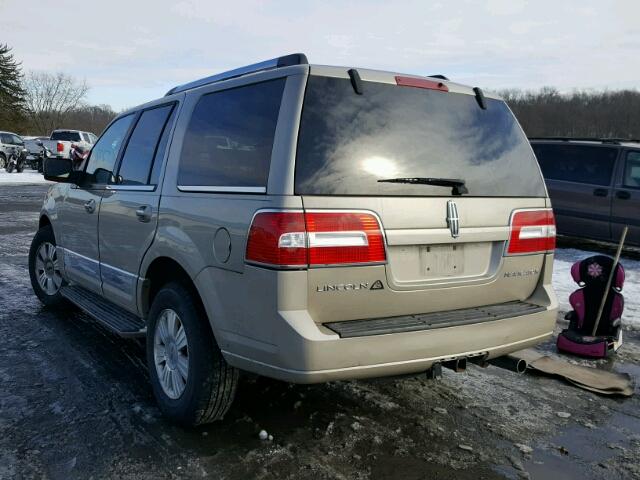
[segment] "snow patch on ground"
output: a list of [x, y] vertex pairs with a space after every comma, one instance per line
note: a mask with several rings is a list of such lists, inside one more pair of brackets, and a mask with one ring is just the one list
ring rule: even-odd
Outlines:
[[[577, 261], [599, 254], [598, 252], [574, 249], [556, 249], [553, 276], [553, 283], [560, 305], [560, 310], [565, 312], [571, 310], [568, 298], [571, 293], [579, 287], [572, 279], [570, 271], [572, 265]], [[622, 258], [621, 262], [625, 269], [626, 279], [622, 292], [625, 300], [625, 306], [623, 316], [623, 324], [635, 329], [640, 329], [640, 261]]]
[[47, 184], [54, 183], [44, 179], [43, 174], [33, 170], [26, 169], [20, 173], [13, 172], [8, 174], [5, 169], [0, 169], [0, 185], [25, 184]]

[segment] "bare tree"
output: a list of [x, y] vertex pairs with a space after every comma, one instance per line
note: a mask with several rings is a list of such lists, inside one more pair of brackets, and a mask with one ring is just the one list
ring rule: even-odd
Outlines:
[[601, 91], [583, 91], [577, 90], [570, 93], [561, 93], [551, 87], [545, 87], [536, 91], [508, 90], [500, 92], [509, 105], [529, 136], [619, 137], [624, 138], [640, 138], [640, 92], [635, 90]]
[[24, 84], [26, 92], [26, 108], [32, 124], [36, 131], [40, 135], [49, 133], [60, 126], [65, 116], [70, 112], [82, 106], [89, 88], [84, 81], [80, 82], [65, 73], [30, 72], [26, 77]]

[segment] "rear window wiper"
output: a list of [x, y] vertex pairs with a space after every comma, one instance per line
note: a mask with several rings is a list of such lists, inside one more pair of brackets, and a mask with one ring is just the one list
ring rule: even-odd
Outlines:
[[452, 195], [460, 195], [467, 194], [468, 190], [465, 185], [465, 180], [460, 179], [440, 178], [418, 177], [399, 177], [401, 178], [381, 179], [377, 181], [381, 183], [398, 183], [411, 184], [428, 185], [448, 187], [452, 187]]

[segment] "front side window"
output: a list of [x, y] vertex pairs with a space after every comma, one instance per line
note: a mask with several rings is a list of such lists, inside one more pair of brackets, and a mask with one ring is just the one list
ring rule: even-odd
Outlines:
[[121, 147], [134, 116], [132, 113], [119, 119], [112, 123], [92, 149], [88, 164], [85, 172], [90, 176], [91, 183], [96, 183], [101, 184], [110, 182], [113, 175], [113, 170]]
[[0, 134], [0, 142], [4, 144], [12, 144], [10, 135], [6, 134]]
[[627, 154], [624, 173], [623, 184], [625, 187], [636, 188], [640, 188], [640, 151], [632, 151]]
[[118, 175], [120, 184], [131, 185], [143, 185], [148, 183], [149, 177], [159, 140], [174, 105], [167, 105], [144, 111], [140, 117], [132, 133], [126, 148]]
[[260, 83], [204, 95], [197, 103], [186, 131], [181, 156], [178, 178], [178, 186], [237, 187], [266, 187], [273, 144], [285, 79], [277, 79]]
[[12, 140], [15, 145], [18, 145], [23, 146], [24, 144], [23, 140], [19, 137], [15, 135], [12, 135]]
[[610, 185], [612, 175], [618, 151], [616, 147], [607, 147], [583, 145], [541, 144], [534, 144], [533, 147], [545, 179], [565, 181], [588, 184], [606, 186]]

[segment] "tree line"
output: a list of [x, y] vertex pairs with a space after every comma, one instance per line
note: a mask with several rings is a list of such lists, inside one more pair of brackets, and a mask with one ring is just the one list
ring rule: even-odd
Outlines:
[[[99, 134], [117, 113], [109, 105], [89, 105], [86, 101], [89, 85], [63, 73], [29, 72], [24, 75], [20, 64], [14, 57], [9, 46], [0, 44], [0, 130], [7, 130], [26, 135], [48, 135], [53, 129], [62, 128], [85, 130]], [[508, 103], [529, 137], [548, 136], [640, 138], [640, 92], [635, 90], [599, 91], [575, 91], [571, 93], [562, 93], [550, 86], [536, 91], [526, 91], [515, 89], [498, 92]]]
[[65, 128], [89, 131], [99, 134], [110, 121], [116, 116], [116, 112], [108, 105], [90, 105], [85, 101], [89, 88], [87, 84], [64, 73], [34, 72], [23, 73], [21, 65], [14, 57], [9, 46], [0, 44], [0, 130], [7, 130], [23, 135], [49, 135], [52, 130], [59, 128]]
[[499, 93], [506, 101], [516, 116], [529, 137], [548, 136], [573, 137], [619, 138], [640, 139], [640, 92], [635, 90], [599, 91], [576, 91], [569, 93], [560, 93], [556, 88], [546, 87], [536, 91], [506, 90]]

